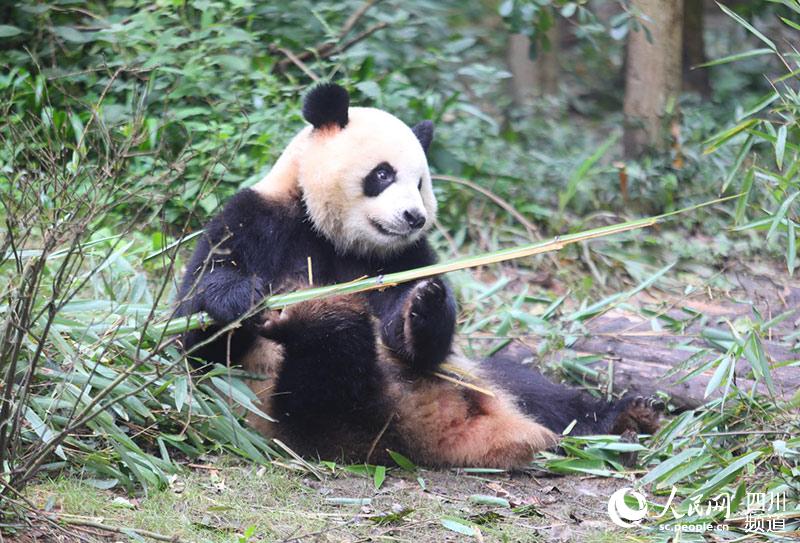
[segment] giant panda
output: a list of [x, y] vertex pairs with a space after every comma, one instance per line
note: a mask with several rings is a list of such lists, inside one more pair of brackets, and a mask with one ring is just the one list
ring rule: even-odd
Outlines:
[[[436, 205], [426, 154], [433, 138], [433, 124], [425, 120], [412, 128], [384, 110], [349, 106], [349, 95], [343, 87], [329, 83], [317, 85], [306, 95], [302, 113], [308, 124], [293, 139], [263, 180], [233, 196], [203, 231], [179, 289], [179, 315], [206, 311], [216, 324], [187, 333], [181, 340], [188, 354], [209, 363], [238, 365], [254, 377], [248, 383], [273, 421], [251, 416], [251, 424], [267, 437], [279, 438], [300, 455], [363, 462], [384, 462], [388, 450], [400, 452], [421, 465], [515, 469], [529, 464], [535, 452], [557, 446], [557, 436], [572, 423], [571, 433], [653, 433], [658, 422], [654, 409], [639, 397], [611, 403], [595, 401], [578, 390], [559, 385], [503, 354], [478, 363], [459, 354], [454, 339], [457, 311], [453, 293], [443, 277], [429, 278], [364, 293], [303, 302], [279, 312], [256, 313], [252, 308], [267, 295], [401, 271], [431, 264], [437, 260], [425, 236], [434, 223]], [[239, 327], [209, 342], [220, 326], [240, 320]]]

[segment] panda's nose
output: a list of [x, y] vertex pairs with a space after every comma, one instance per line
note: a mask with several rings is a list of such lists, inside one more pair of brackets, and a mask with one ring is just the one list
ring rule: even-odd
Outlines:
[[411, 228], [411, 229], [416, 230], [421, 228], [426, 224], [426, 219], [424, 215], [418, 211], [413, 209], [404, 211], [403, 217]]

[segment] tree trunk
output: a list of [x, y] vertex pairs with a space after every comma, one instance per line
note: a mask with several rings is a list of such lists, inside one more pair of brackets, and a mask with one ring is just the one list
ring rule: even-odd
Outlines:
[[704, 35], [704, 16], [705, 4], [704, 0], [684, 0], [683, 29], [683, 86], [685, 90], [697, 92], [705, 96], [709, 96], [711, 89], [709, 79], [709, 73], [707, 68], [701, 68], [693, 69], [693, 67], [706, 62]]
[[547, 37], [550, 43], [550, 49], [546, 52], [539, 46], [537, 58], [532, 61], [529, 54], [530, 40], [525, 34], [511, 34], [509, 38], [507, 57], [508, 64], [512, 74], [511, 87], [514, 103], [519, 106], [524, 105], [529, 105], [535, 97], [556, 94], [558, 90], [558, 81], [559, 73], [558, 56], [560, 37], [559, 25], [560, 21], [557, 19], [554, 25], [547, 33]]
[[[668, 136], [666, 113], [670, 103], [675, 109], [682, 82], [682, 42], [683, 0], [632, 0], [635, 7], [650, 19], [641, 21], [646, 28], [629, 34], [624, 105], [625, 119], [625, 131], [624, 142], [626, 154], [630, 157], [639, 156], [648, 146], [662, 151], [667, 148]], [[649, 42], [647, 32], [652, 38]]]
[[546, 35], [550, 45], [549, 50], [544, 50], [541, 46], [536, 60], [537, 69], [537, 87], [541, 95], [554, 95], [558, 92], [559, 72], [558, 56], [560, 51], [560, 43], [561, 37], [560, 26], [562, 21], [560, 17], [556, 17], [552, 27], [547, 31]]
[[536, 71], [535, 64], [529, 57], [529, 51], [530, 41], [528, 37], [523, 34], [510, 34], [509, 39], [507, 53], [507, 60], [512, 76], [510, 83], [514, 104], [518, 106], [525, 106], [530, 104], [536, 94]]

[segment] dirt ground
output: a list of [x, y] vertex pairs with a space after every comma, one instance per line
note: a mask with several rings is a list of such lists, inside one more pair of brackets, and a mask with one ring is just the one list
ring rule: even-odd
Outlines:
[[[642, 292], [586, 323], [587, 333], [568, 348], [550, 355], [549, 362], [592, 356], [601, 359], [592, 367], [601, 372], [604, 386], [611, 375], [615, 392], [629, 392], [646, 396], [666, 392], [674, 408], [686, 409], [697, 407], [706, 401], [704, 394], [714, 368], [694, 376], [686, 382], [680, 382], [690, 369], [718, 356], [726, 336], [745, 331], [750, 324], [776, 320], [766, 330], [762, 342], [771, 366], [777, 395], [788, 401], [800, 388], [800, 368], [796, 349], [800, 338], [800, 281], [790, 278], [776, 263], [745, 264], [737, 262], [732, 268], [704, 275], [683, 275], [681, 288]], [[755, 385], [762, 394], [768, 395], [769, 391], [763, 383], [754, 383], [752, 368], [746, 359], [737, 360], [735, 372], [737, 385], [747, 391]], [[720, 338], [716, 350], [711, 349], [710, 337]], [[694, 354], [695, 358], [690, 367], [683, 364]], [[712, 329], [722, 334], [710, 335]], [[719, 390], [709, 397], [719, 396]]]

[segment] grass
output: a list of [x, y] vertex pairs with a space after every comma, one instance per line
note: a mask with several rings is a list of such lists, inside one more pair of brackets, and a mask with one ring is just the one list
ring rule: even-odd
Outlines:
[[[439, 472], [420, 472], [428, 490], [423, 491], [415, 477], [398, 470], [392, 471], [382, 487], [377, 491], [372, 480], [342, 471], [328, 476], [321, 482], [278, 467], [246, 465], [232, 458], [215, 459], [213, 468], [187, 469], [173, 479], [168, 488], [137, 498], [98, 488], [74, 478], [61, 478], [40, 483], [30, 488], [27, 495], [41, 506], [49, 504], [52, 511], [85, 518], [91, 517], [105, 524], [147, 530], [189, 541], [236, 542], [250, 538], [254, 541], [312, 540], [327, 541], [353, 541], [390, 539], [396, 541], [459, 541], [464, 535], [443, 526], [442, 519], [479, 529], [485, 541], [544, 541], [549, 522], [529, 509], [515, 513], [509, 508], [480, 505], [468, 497], [492, 492], [487, 483], [506, 484], [504, 480]], [[532, 484], [532, 479], [525, 477], [521, 484], [512, 479], [510, 488]], [[367, 506], [351, 503], [358, 500], [369, 500]]]

